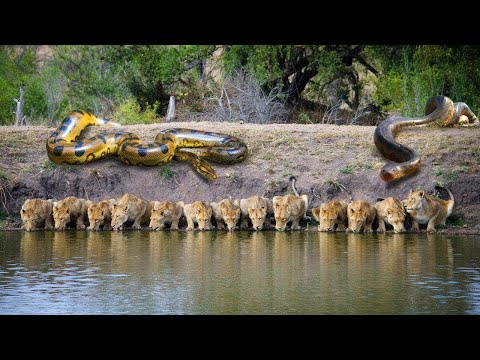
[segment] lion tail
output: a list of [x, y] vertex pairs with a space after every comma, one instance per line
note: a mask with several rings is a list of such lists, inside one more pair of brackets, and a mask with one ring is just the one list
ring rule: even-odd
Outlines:
[[435, 189], [439, 188], [443, 189], [448, 192], [449, 197], [447, 209], [447, 218], [452, 213], [454, 205], [455, 205], [455, 200], [453, 195], [449, 189], [445, 187], [438, 185], [437, 186], [436, 184]]
[[289, 179], [292, 183], [292, 188], [293, 192], [297, 197], [300, 196], [296, 189], [295, 185], [296, 181], [296, 177], [295, 176], [291, 176]]

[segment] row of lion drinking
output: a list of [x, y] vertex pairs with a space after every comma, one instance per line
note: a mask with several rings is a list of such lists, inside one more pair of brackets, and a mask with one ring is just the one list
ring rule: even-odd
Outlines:
[[[176, 231], [183, 216], [186, 220], [186, 230], [194, 230], [197, 225], [198, 230], [226, 229], [230, 231], [251, 229], [258, 230], [274, 228], [279, 231], [285, 231], [289, 223], [291, 230], [301, 230], [300, 221], [307, 217], [308, 203], [308, 195], [295, 195], [275, 196], [271, 199], [264, 197], [254, 196], [244, 199], [224, 199], [218, 202], [195, 201], [191, 203], [164, 201], [148, 201], [131, 194], [125, 194], [117, 199], [111, 199], [95, 202], [70, 196], [59, 201], [39, 199], [27, 199], [21, 209], [22, 228], [28, 231], [40, 228], [62, 230], [71, 227], [80, 230], [121, 230], [129, 224], [134, 230], [147, 226], [152, 230], [162, 230], [168, 227]], [[340, 200], [332, 200], [310, 210], [317, 223], [319, 231], [373, 232], [374, 219], [378, 222], [377, 232], [385, 232], [388, 226], [392, 226], [395, 233], [406, 231], [405, 223], [411, 224], [411, 230], [418, 231], [420, 224], [427, 224], [427, 232], [436, 232], [435, 226], [444, 224], [447, 217], [451, 214], [454, 204], [453, 194], [446, 188], [450, 199], [444, 200], [432, 195], [427, 195], [424, 189], [410, 191], [407, 198], [403, 200], [393, 197], [382, 199], [373, 204], [363, 200], [356, 200], [348, 203]]]

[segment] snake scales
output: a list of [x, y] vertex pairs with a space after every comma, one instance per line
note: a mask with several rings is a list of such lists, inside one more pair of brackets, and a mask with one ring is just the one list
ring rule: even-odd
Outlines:
[[119, 130], [102, 131], [97, 135], [87, 139], [79, 138], [87, 126], [103, 125], [120, 126], [120, 124], [104, 119], [98, 118], [88, 111], [74, 110], [62, 121], [58, 127], [47, 139], [46, 146], [48, 157], [57, 164], [86, 164], [110, 156], [117, 155], [124, 164], [139, 166], [152, 166], [163, 165], [173, 160], [189, 161], [198, 173], [210, 180], [215, 180], [217, 177], [214, 169], [206, 160], [222, 164], [233, 164], [241, 162], [246, 158], [248, 151], [246, 144], [236, 137], [218, 133], [179, 128], [164, 130], [158, 133], [153, 143], [144, 143], [136, 134]]
[[467, 116], [469, 125], [479, 125], [479, 121], [475, 115], [465, 103], [461, 102], [453, 103], [453, 101], [447, 97], [443, 96], [433, 96], [427, 102], [425, 112], [426, 116], [415, 118], [407, 118], [398, 116], [394, 116], [386, 119], [377, 126], [374, 133], [374, 141], [376, 146], [382, 155], [391, 161], [386, 164], [382, 169], [380, 175], [383, 180], [387, 182], [395, 181], [404, 178], [413, 174], [420, 169], [420, 155], [414, 150], [396, 141], [394, 137], [399, 130], [407, 126], [426, 124], [431, 122], [435, 122], [442, 126], [453, 126], [459, 124], [462, 115]]

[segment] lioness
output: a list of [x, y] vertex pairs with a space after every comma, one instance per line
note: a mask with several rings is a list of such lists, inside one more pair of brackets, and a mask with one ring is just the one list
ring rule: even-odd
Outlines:
[[273, 208], [272, 201], [265, 197], [253, 196], [246, 199], [240, 199], [240, 206], [242, 214], [242, 219], [241, 228], [248, 228], [248, 219], [250, 219], [252, 226], [253, 230], [261, 230], [265, 227], [267, 229], [271, 227], [270, 215], [274, 214], [273, 213]]
[[150, 203], [134, 195], [127, 193], [118, 199], [117, 203], [112, 205], [112, 216], [111, 225], [114, 231], [121, 230], [123, 229], [123, 224], [128, 221], [134, 221], [132, 228], [135, 229], [140, 229], [142, 224], [149, 224], [151, 208]]
[[176, 202], [178, 203], [167, 201], [153, 201], [149, 203], [151, 206], [150, 229], [155, 230], [163, 230], [165, 227], [165, 223], [171, 223], [170, 230], [177, 230], [179, 221], [183, 213], [184, 202]]
[[455, 203], [453, 195], [448, 188], [443, 188], [448, 192], [450, 199], [446, 200], [441, 199], [434, 196], [426, 195], [424, 190], [419, 190], [415, 191], [411, 190], [407, 199], [403, 201], [403, 203], [412, 220], [412, 230], [419, 231], [419, 224], [427, 224], [427, 232], [436, 232], [435, 225], [444, 225], [447, 217], [451, 214]]
[[240, 219], [241, 214], [240, 205], [240, 201], [238, 200], [233, 201], [229, 199], [225, 199], [217, 203], [214, 202], [210, 204], [213, 210], [213, 213], [217, 223], [217, 229], [222, 230], [224, 229], [226, 224], [229, 231], [234, 231], [237, 223]]
[[212, 226], [211, 219], [213, 211], [211, 206], [207, 203], [202, 201], [197, 201], [191, 204], [186, 204], [184, 207], [184, 214], [187, 220], [187, 226], [186, 230], [194, 230], [195, 226], [194, 223], [198, 223], [198, 230], [210, 230]]
[[376, 213], [379, 223], [378, 227], [377, 232], [385, 232], [386, 228], [385, 223], [392, 225], [395, 233], [405, 232], [405, 211], [403, 205], [399, 199], [393, 197], [389, 197], [381, 201], [378, 201], [375, 205]]
[[[347, 204], [343, 202], [336, 200], [332, 200], [316, 208], [312, 208], [312, 214], [319, 223], [318, 227], [318, 231], [345, 231], [345, 223], [347, 220]], [[337, 226], [335, 230], [335, 225]]]
[[87, 210], [89, 222], [89, 227], [86, 229], [90, 230], [99, 231], [101, 225], [103, 228], [103, 230], [111, 230], [111, 207], [116, 203], [116, 199], [111, 199], [109, 200], [103, 200], [99, 202], [90, 205]]
[[361, 200], [350, 202], [347, 207], [348, 227], [345, 231], [359, 232], [363, 229], [365, 233], [369, 232], [373, 232], [372, 226], [374, 219], [376, 215], [376, 210], [374, 206], [370, 205], [367, 201]]
[[53, 204], [53, 200], [47, 200], [36, 198], [32, 199], [27, 199], [22, 206], [20, 213], [22, 222], [22, 228], [27, 231], [31, 231], [43, 226], [46, 230], [52, 230], [53, 228], [52, 220]]
[[275, 226], [278, 231], [284, 231], [286, 227], [288, 222], [292, 222], [291, 229], [300, 229], [299, 222], [306, 214], [308, 203], [308, 195], [297, 196], [291, 195], [287, 195], [285, 196], [275, 196], [272, 200], [274, 213], [276, 224]]
[[71, 196], [64, 199], [60, 201], [53, 203], [53, 215], [55, 223], [55, 230], [64, 230], [68, 224], [72, 222], [76, 222], [76, 230], [84, 230], [85, 226], [84, 221], [87, 216], [87, 209], [91, 202]]

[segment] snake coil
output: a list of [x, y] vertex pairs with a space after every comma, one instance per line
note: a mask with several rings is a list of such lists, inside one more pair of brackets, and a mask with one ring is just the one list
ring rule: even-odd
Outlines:
[[154, 166], [163, 165], [173, 160], [189, 161], [198, 173], [210, 180], [215, 180], [217, 177], [214, 169], [206, 160], [222, 164], [233, 164], [241, 162], [246, 158], [248, 151], [246, 144], [236, 137], [218, 133], [179, 128], [164, 130], [158, 133], [153, 143], [144, 143], [136, 134], [119, 130], [102, 131], [97, 135], [84, 140], [80, 138], [82, 132], [89, 126], [103, 125], [120, 126], [120, 124], [104, 119], [98, 118], [88, 111], [74, 110], [65, 118], [54, 132], [47, 138], [46, 147], [48, 157], [56, 164], [86, 164], [110, 156], [118, 156], [122, 163], [129, 165], [142, 166]]

